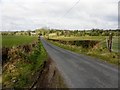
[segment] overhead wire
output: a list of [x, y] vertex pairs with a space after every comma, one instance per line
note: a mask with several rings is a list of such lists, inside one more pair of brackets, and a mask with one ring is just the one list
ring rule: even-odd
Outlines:
[[60, 24], [61, 18], [62, 18], [66, 16], [76, 5], [81, 1], [79, 0], [74, 4], [73, 5], [73, 6], [64, 13], [63, 16], [59, 17], [57, 21], [59, 21]]
[[81, 1], [79, 0], [68, 10], [62, 17], [66, 16], [76, 5]]

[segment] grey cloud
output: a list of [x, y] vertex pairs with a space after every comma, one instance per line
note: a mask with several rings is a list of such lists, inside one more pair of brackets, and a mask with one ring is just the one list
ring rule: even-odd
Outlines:
[[117, 27], [117, 9], [116, 11], [117, 0], [106, 0], [104, 3], [103, 0], [91, 0], [91, 2], [88, 2], [88, 0], [81, 0], [78, 5], [75, 6], [66, 16], [62, 17], [65, 13], [66, 11], [70, 9], [73, 4], [77, 1], [75, 0], [57, 0], [59, 1], [53, 0], [14, 0], [10, 2], [10, 0], [4, 0], [2, 6], [3, 6], [2, 19], [2, 27], [5, 31], [5, 29], [10, 30], [16, 30], [25, 29], [31, 29], [43, 27], [47, 26], [52, 28], [69, 29], [88, 29], [95, 28], [112, 29], [116, 29]]

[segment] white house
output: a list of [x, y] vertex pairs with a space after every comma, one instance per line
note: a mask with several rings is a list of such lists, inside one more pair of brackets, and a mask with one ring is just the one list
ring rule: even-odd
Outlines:
[[35, 36], [37, 34], [34, 32], [29, 33], [32, 35], [30, 36]]

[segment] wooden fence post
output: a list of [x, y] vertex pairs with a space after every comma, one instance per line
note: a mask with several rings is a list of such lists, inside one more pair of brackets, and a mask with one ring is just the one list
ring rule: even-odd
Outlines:
[[112, 48], [112, 33], [110, 33], [108, 43], [108, 48], [111, 53], [112, 49], [111, 51]]

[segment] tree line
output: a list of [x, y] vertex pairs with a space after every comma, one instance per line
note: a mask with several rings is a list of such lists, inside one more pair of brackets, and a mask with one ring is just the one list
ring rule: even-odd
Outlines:
[[53, 34], [54, 33], [58, 36], [63, 36], [67, 37], [74, 36], [109, 36], [109, 35], [111, 32], [113, 36], [119, 36], [120, 35], [120, 31], [118, 29], [114, 30], [108, 30], [98, 29], [84, 30], [65, 30], [51, 29], [37, 29], [33, 31], [27, 30], [29, 31], [22, 31], [8, 32], [2, 32], [1, 35], [26, 35], [31, 36], [34, 32], [35, 35], [39, 35], [48, 36], [49, 34]]

